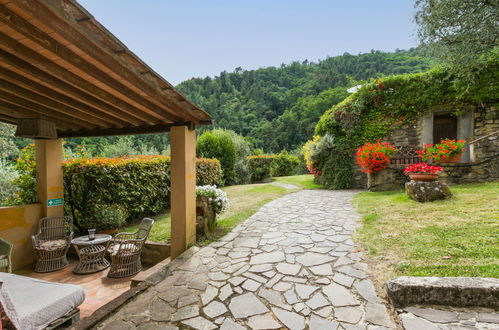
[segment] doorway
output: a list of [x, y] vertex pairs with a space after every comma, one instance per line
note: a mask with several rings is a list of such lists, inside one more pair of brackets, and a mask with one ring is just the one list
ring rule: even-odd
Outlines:
[[457, 117], [453, 116], [450, 114], [435, 114], [433, 124], [433, 143], [435, 144], [439, 143], [443, 139], [457, 139]]

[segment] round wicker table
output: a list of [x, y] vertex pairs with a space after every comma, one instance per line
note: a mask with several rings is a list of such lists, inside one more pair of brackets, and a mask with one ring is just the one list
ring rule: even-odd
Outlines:
[[101, 271], [107, 268], [110, 264], [104, 257], [106, 250], [105, 246], [99, 245], [93, 245], [80, 249], [80, 261], [73, 270], [74, 273], [79, 274], [87, 274], [96, 272]]
[[74, 246], [77, 253], [80, 259], [80, 261], [72, 271], [76, 274], [87, 274], [101, 271], [109, 267], [110, 263], [104, 258], [107, 247], [112, 238], [112, 235], [102, 234], [96, 234], [95, 239], [91, 240], [89, 239], [88, 235], [75, 238], [71, 242]]

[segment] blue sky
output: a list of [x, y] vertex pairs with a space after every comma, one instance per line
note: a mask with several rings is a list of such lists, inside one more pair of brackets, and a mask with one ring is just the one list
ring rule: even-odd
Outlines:
[[413, 18], [413, 0], [301, 0], [82, 0], [78, 0], [84, 7], [151, 67], [174, 85], [192, 77], [216, 76], [223, 70], [231, 71], [235, 68], [252, 69], [268, 66], [276, 66], [296, 60], [316, 61], [329, 56], [341, 55], [345, 52], [355, 54], [375, 49], [387, 51], [417, 46], [416, 28]]

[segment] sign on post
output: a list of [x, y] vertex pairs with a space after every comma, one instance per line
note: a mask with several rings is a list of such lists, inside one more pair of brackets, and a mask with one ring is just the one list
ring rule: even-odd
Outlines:
[[47, 205], [48, 207], [57, 206], [62, 206], [64, 203], [64, 198], [55, 198], [53, 199], [48, 199], [47, 201]]

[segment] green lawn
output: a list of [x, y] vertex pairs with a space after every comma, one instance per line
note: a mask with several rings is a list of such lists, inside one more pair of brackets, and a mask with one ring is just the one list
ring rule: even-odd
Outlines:
[[472, 276], [499, 277], [499, 182], [451, 186], [451, 190], [454, 195], [450, 200], [420, 203], [411, 200], [402, 192], [367, 192], [356, 195], [355, 202], [359, 212], [363, 215], [362, 225], [355, 237], [356, 241], [368, 251], [368, 257], [378, 283], [383, 283], [389, 278], [400, 275], [425, 276]]
[[[299, 189], [289, 190], [269, 183], [240, 185], [224, 187], [223, 190], [227, 193], [230, 204], [230, 209], [217, 220], [219, 231], [218, 236], [221, 236], [231, 230], [242, 221], [249, 217], [265, 204], [288, 193], [304, 189], [316, 189], [321, 187], [313, 183], [313, 175], [298, 175], [293, 176], [274, 178], [272, 182], [277, 182], [296, 185]], [[170, 213], [168, 212], [153, 217], [156, 221], [149, 237], [151, 241], [169, 241], [171, 236], [170, 217]], [[135, 231], [138, 227], [136, 226], [127, 226], [123, 231]], [[199, 242], [202, 244], [208, 243], [206, 242]]]

